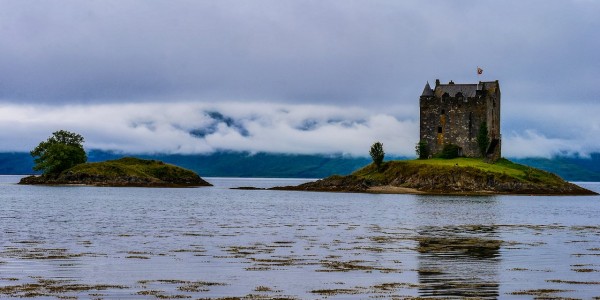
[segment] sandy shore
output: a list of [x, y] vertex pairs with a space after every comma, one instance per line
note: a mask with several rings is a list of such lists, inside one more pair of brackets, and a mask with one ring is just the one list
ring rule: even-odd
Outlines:
[[377, 186], [371, 187], [366, 191], [369, 193], [394, 194], [426, 194], [423, 192], [413, 188], [409, 188], [393, 186], [389, 185], [386, 185], [382, 186]]

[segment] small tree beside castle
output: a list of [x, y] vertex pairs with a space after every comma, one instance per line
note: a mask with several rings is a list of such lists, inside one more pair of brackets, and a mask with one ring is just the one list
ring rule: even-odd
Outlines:
[[416, 144], [415, 149], [418, 159], [427, 159], [429, 156], [428, 147], [426, 142], [422, 141], [421, 141]]
[[378, 171], [379, 170], [383, 161], [385, 154], [385, 153], [383, 149], [383, 144], [380, 142], [376, 142], [371, 146], [369, 154], [372, 158], [373, 162], [376, 166]]
[[485, 157], [490, 143], [490, 139], [488, 135], [488, 130], [486, 122], [481, 122], [477, 138], [477, 142], [479, 147], [480, 153], [482, 157]]

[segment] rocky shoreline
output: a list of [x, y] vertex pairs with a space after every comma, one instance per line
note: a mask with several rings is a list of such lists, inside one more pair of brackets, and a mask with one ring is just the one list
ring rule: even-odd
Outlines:
[[62, 176], [59, 178], [49, 178], [42, 176], [30, 176], [22, 178], [19, 183], [23, 185], [81, 185], [92, 186], [115, 187], [189, 187], [212, 186], [211, 184], [200, 178], [196, 179], [190, 179], [174, 181], [170, 181], [154, 180], [146, 178], [132, 177], [127, 176], [110, 178], [103, 176], [93, 176]]

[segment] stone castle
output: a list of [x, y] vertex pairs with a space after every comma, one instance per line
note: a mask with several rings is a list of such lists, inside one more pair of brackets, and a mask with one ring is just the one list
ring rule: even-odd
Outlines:
[[427, 83], [420, 98], [420, 141], [425, 142], [430, 156], [434, 156], [442, 151], [445, 145], [453, 144], [459, 147], [459, 155], [467, 157], [482, 157], [477, 139], [482, 121], [486, 123], [490, 142], [485, 155], [488, 159], [495, 160], [501, 157], [500, 110], [500, 90], [498, 81], [482, 82], [471, 84], [455, 84], [452, 80], [447, 84], [442, 84], [437, 80], [434, 89]]

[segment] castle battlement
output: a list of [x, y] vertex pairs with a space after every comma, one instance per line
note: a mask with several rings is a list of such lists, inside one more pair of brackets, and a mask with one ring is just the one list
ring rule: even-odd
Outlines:
[[477, 138], [481, 123], [484, 122], [487, 126], [490, 142], [485, 157], [495, 160], [501, 157], [500, 112], [500, 90], [498, 81], [492, 81], [467, 84], [457, 84], [451, 81], [447, 84], [442, 84], [437, 80], [433, 90], [427, 82], [420, 98], [420, 141], [427, 144], [428, 152], [432, 155], [440, 153], [446, 144], [453, 144], [459, 147], [460, 155], [468, 157], [481, 157]]

